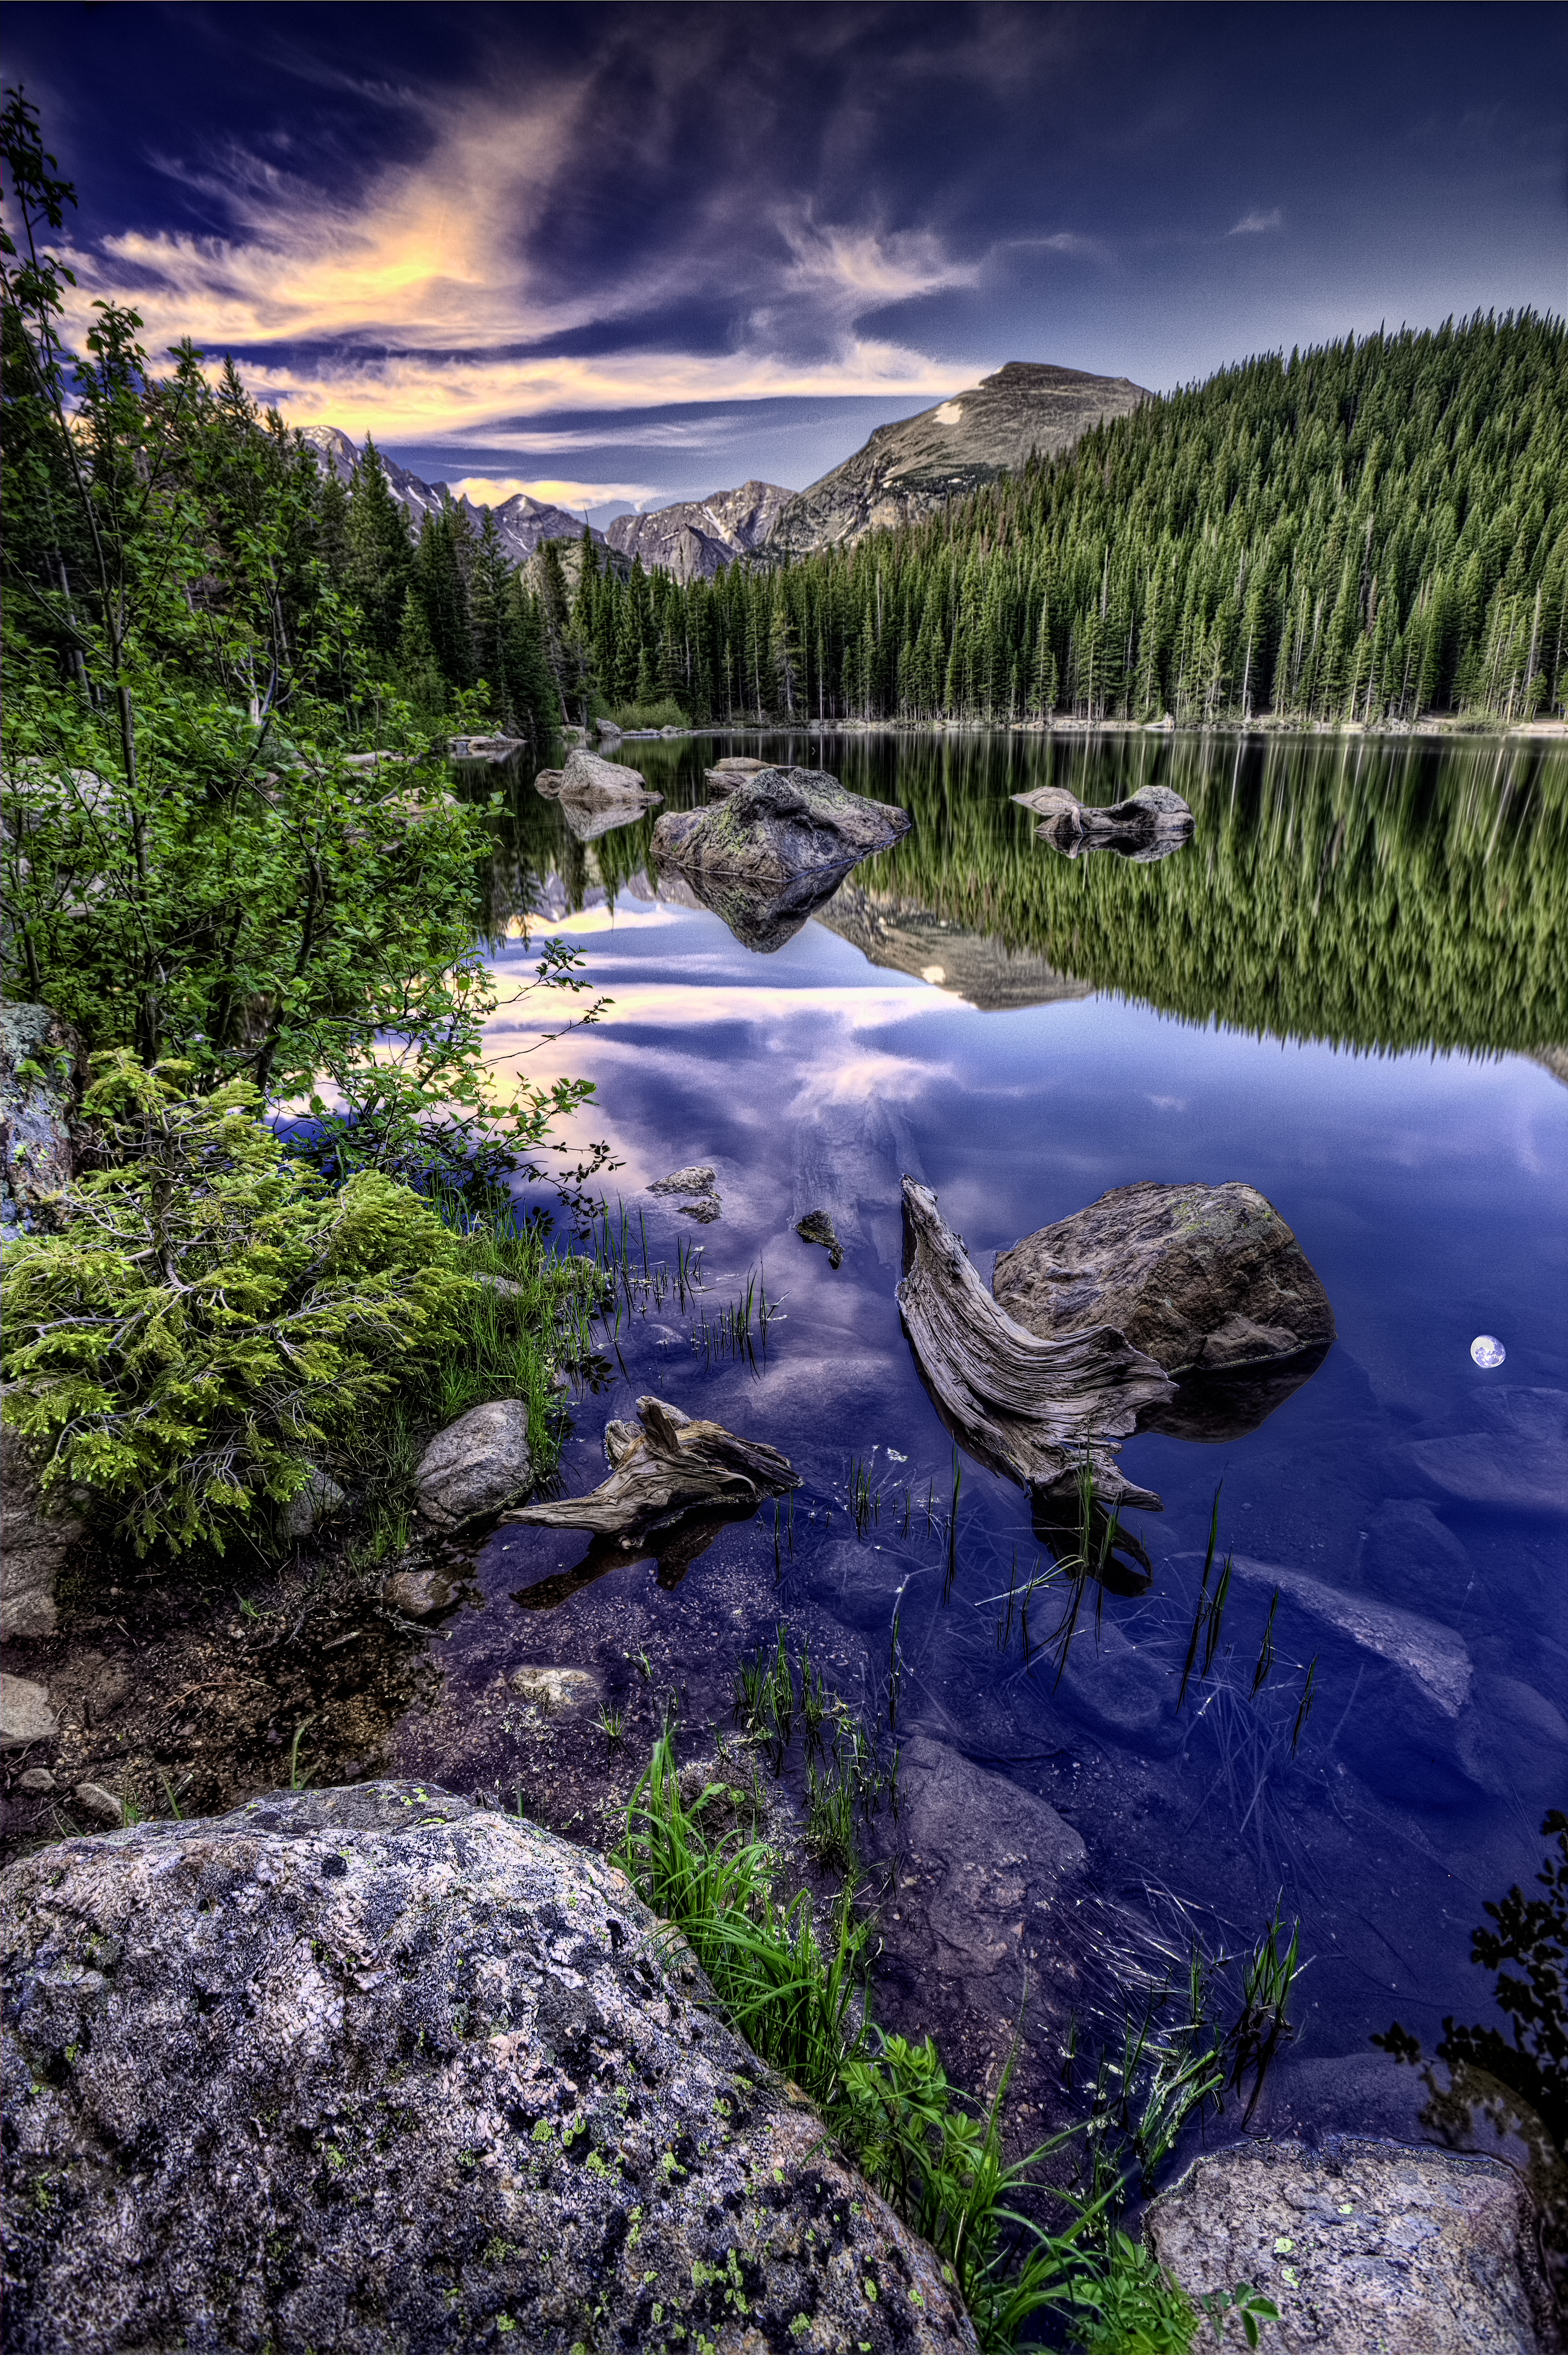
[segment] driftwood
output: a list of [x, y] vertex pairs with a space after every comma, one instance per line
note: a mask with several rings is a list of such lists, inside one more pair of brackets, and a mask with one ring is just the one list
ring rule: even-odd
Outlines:
[[651, 1532], [698, 1508], [748, 1508], [803, 1485], [786, 1457], [766, 1444], [740, 1438], [712, 1421], [692, 1419], [657, 1398], [643, 1397], [637, 1402], [638, 1423], [611, 1420], [604, 1432], [605, 1452], [613, 1469], [608, 1479], [585, 1497], [528, 1506], [502, 1516], [507, 1521], [585, 1529], [639, 1545]]
[[1047, 785], [1011, 797], [1042, 820], [1036, 836], [1069, 858], [1104, 848], [1139, 863], [1156, 863], [1190, 842], [1196, 826], [1192, 812], [1182, 797], [1168, 787], [1150, 784], [1124, 801], [1109, 806], [1084, 805], [1063, 787]]
[[1034, 1493], [1067, 1489], [1077, 1479], [1087, 1455], [1099, 1500], [1160, 1510], [1160, 1497], [1130, 1483], [1115, 1464], [1120, 1441], [1134, 1431], [1141, 1409], [1171, 1398], [1176, 1386], [1155, 1360], [1132, 1346], [1118, 1330], [1106, 1326], [1049, 1341], [1016, 1324], [987, 1293], [961, 1240], [947, 1227], [929, 1189], [908, 1178], [903, 1180], [904, 1275], [896, 1292], [904, 1325], [922, 1373], [950, 1425], [972, 1452]]

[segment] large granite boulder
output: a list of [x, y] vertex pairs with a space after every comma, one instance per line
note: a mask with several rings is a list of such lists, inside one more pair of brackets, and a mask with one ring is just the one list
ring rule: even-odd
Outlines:
[[[1145, 2234], [1157, 2257], [1195, 2296], [1248, 2283], [1275, 2300], [1281, 2318], [1266, 2326], [1264, 2344], [1275, 2355], [1541, 2355], [1546, 2345], [1545, 2291], [1534, 2250], [1531, 2204], [1520, 2177], [1501, 2161], [1347, 2137], [1313, 2151], [1293, 2141], [1262, 2142], [1201, 2158], [1147, 2212]], [[1242, 2326], [1232, 2318], [1224, 2343], [1242, 2346]]]
[[720, 876], [771, 892], [816, 870], [844, 870], [868, 855], [889, 847], [907, 832], [912, 820], [904, 810], [850, 793], [827, 773], [792, 768], [767, 768], [745, 774], [725, 798], [691, 812], [666, 811], [655, 826], [652, 847], [655, 858], [696, 875]]
[[30, 1229], [48, 1216], [48, 1200], [71, 1180], [75, 1162], [74, 1124], [80, 1043], [73, 1030], [43, 1004], [0, 1005], [0, 1227]]
[[420, 1512], [440, 1529], [453, 1531], [470, 1521], [496, 1516], [528, 1494], [534, 1475], [528, 1445], [528, 1412], [525, 1401], [497, 1399], [475, 1407], [436, 1434], [426, 1448], [415, 1471]]
[[57, 1580], [63, 1563], [85, 1533], [82, 1520], [57, 1493], [47, 1500], [39, 1487], [30, 1452], [19, 1433], [0, 1423], [0, 1559], [5, 1570], [0, 1583], [0, 1641], [53, 1636], [58, 1626]]
[[152, 1823], [50, 1847], [10, 1868], [0, 1882], [0, 1951], [5, 1952], [8, 2346], [16, 2355], [160, 2348], [372, 2355], [507, 2344], [547, 2355], [600, 2348], [971, 2349], [975, 2339], [933, 2255], [837, 2155], [815, 2113], [715, 2019], [702, 1975], [609, 1864], [526, 1822], [415, 1785], [385, 1783], [317, 1793], [279, 1793], [216, 1820]]
[[1015, 1320], [1040, 1337], [1053, 1338], [1110, 1325], [1174, 1376], [1254, 1368], [1328, 1347], [1337, 1330], [1328, 1295], [1286, 1222], [1259, 1191], [1244, 1183], [1174, 1185], [1143, 1181], [1113, 1189], [1085, 1209], [1032, 1234], [997, 1257], [993, 1279], [994, 1296]]

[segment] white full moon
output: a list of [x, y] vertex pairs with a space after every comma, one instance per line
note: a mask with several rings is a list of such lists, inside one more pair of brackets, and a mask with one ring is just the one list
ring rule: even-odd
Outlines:
[[1477, 1366], [1490, 1369], [1499, 1366], [1505, 1361], [1506, 1352], [1504, 1347], [1495, 1337], [1483, 1334], [1475, 1338], [1470, 1347], [1470, 1354]]

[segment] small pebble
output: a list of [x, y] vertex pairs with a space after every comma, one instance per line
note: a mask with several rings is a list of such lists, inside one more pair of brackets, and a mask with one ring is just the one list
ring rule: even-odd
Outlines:
[[124, 1823], [124, 1808], [120, 1799], [103, 1786], [85, 1781], [75, 1787], [73, 1795], [75, 1801], [83, 1811], [107, 1825], [118, 1827]]
[[42, 1766], [27, 1769], [17, 1779], [20, 1791], [34, 1795], [45, 1795], [54, 1792], [59, 1786], [50, 1770]]

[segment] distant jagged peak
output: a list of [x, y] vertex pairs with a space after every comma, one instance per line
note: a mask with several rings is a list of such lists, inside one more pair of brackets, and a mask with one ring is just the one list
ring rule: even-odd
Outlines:
[[[526, 563], [544, 539], [580, 539], [584, 524], [581, 517], [519, 491], [493, 507], [498, 534], [509, 560], [515, 565]], [[417, 528], [423, 518], [451, 507], [463, 513], [477, 532], [485, 509], [464, 496], [455, 496], [446, 482], [427, 483], [379, 448], [378, 453], [393, 497]], [[341, 482], [351, 483], [363, 458], [363, 448], [341, 429], [328, 423], [303, 427], [301, 436]], [[591, 528], [591, 537], [603, 546], [605, 534]]]
[[786, 488], [753, 479], [739, 486], [644, 514], [620, 517], [609, 526], [608, 543], [613, 550], [685, 581], [711, 578], [763, 545], [777, 517], [795, 494]]

